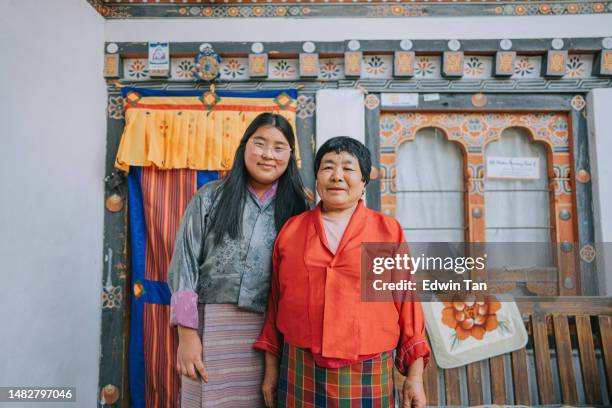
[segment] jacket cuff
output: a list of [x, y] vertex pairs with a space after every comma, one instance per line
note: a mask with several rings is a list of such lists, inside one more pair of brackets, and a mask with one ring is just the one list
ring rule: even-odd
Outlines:
[[182, 291], [178, 291], [172, 294], [171, 298], [170, 315], [170, 327], [179, 325], [198, 330], [198, 311], [197, 307], [198, 303], [198, 296], [193, 290], [183, 290]]
[[281, 354], [278, 346], [264, 340], [259, 339], [253, 344], [253, 348], [256, 349], [269, 352], [280, 358]]
[[431, 356], [431, 349], [426, 339], [416, 339], [410, 341], [399, 347], [396, 354], [395, 363], [398, 370], [402, 375], [406, 376], [409, 368], [418, 358], [423, 358], [424, 368], [426, 366]]

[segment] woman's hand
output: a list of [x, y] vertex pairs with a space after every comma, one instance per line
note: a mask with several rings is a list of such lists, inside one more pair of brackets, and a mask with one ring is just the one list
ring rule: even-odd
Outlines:
[[197, 330], [182, 326], [178, 326], [179, 339], [179, 343], [177, 355], [177, 369], [178, 373], [187, 376], [193, 380], [197, 380], [198, 374], [206, 382], [208, 382], [208, 375], [203, 362], [203, 353], [202, 342], [198, 334]]
[[423, 358], [419, 358], [410, 365], [403, 386], [402, 394], [403, 398], [403, 403], [401, 408], [426, 408], [426, 396], [424, 388], [423, 379], [424, 362]]
[[265, 369], [264, 378], [262, 384], [262, 391], [264, 398], [265, 404], [267, 408], [272, 408], [276, 406], [276, 395], [279, 377], [279, 358], [270, 352], [265, 352]]
[[417, 377], [406, 377], [405, 382], [404, 380], [402, 395], [403, 393], [403, 401], [402, 408], [426, 408], [426, 397], [424, 389], [423, 380], [422, 375]]

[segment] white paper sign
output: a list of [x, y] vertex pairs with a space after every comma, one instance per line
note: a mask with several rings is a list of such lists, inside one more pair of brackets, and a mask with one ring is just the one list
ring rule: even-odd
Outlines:
[[157, 75], [165, 75], [168, 73], [170, 66], [170, 62], [169, 43], [149, 43], [149, 56], [148, 60], [149, 70], [150, 75], [154, 76]]
[[418, 93], [381, 93], [381, 103], [383, 107], [418, 107]]
[[537, 179], [540, 177], [539, 172], [539, 158], [535, 157], [507, 157], [491, 156], [487, 158], [486, 165], [486, 172], [487, 178], [523, 179]]

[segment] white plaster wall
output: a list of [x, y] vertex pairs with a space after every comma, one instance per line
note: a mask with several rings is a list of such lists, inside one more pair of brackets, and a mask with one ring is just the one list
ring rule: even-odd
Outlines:
[[600, 290], [600, 295], [612, 296], [612, 214], [610, 210], [612, 206], [612, 162], [609, 157], [612, 152], [612, 116], [610, 112], [612, 105], [612, 89], [597, 89], [589, 93], [587, 107], [589, 131], [589, 152], [591, 171], [595, 235], [598, 251], [597, 255], [598, 283]]
[[208, 19], [162, 19], [106, 20], [105, 37], [107, 41], [261, 41], [336, 41], [348, 39], [444, 39], [448, 38], [469, 39], [502, 38], [595, 37], [612, 35], [612, 14], [602, 15], [506, 17], [408, 18], [354, 18], [286, 19], [264, 18]]
[[[73, 386], [77, 388], [77, 404], [46, 404], [51, 407], [66, 406], [96, 406], [97, 395], [100, 325], [100, 302], [102, 266], [103, 212], [103, 188], [106, 122], [105, 117], [106, 88], [102, 77], [104, 29], [104, 21], [85, 0], [1, 0], [0, 5], [0, 124], [0, 187], [0, 386]], [[45, 405], [13, 404], [19, 407]]]

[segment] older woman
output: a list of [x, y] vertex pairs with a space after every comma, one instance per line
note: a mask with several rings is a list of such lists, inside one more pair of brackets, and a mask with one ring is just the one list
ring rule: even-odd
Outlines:
[[393, 386], [393, 350], [396, 350], [395, 365], [406, 378], [403, 387], [403, 407], [425, 407], [422, 373], [431, 353], [425, 337], [424, 318], [420, 302], [376, 302], [366, 303], [361, 301], [361, 242], [403, 242], [404, 238], [402, 227], [395, 219], [366, 208], [361, 199], [371, 171], [370, 152], [362, 143], [347, 137], [335, 137], [322, 145], [315, 157], [317, 188], [321, 201], [316, 208], [290, 219], [279, 234], [274, 248], [272, 282], [264, 328], [253, 347], [266, 351], [266, 366], [262, 389], [267, 407], [273, 407], [277, 398], [277, 407], [394, 407]]

